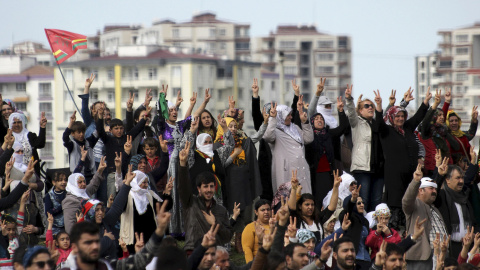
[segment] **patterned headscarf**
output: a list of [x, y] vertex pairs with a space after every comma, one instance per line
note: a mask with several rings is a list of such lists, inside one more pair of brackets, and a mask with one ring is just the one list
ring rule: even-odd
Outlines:
[[141, 154], [140, 154], [133, 156], [130, 161], [131, 166], [132, 164], [132, 169], [133, 171], [138, 170], [138, 165], [141, 160], [141, 159], [145, 158], [145, 155]]
[[289, 107], [285, 105], [278, 105], [276, 109], [277, 111], [277, 117], [276, 115], [277, 122], [276, 127], [281, 130], [283, 131], [296, 141], [301, 144], [303, 144], [303, 139], [294, 123], [293, 124], [293, 120], [289, 126], [285, 125], [285, 121], [288, 115], [292, 114], [292, 109]]
[[305, 229], [298, 229], [297, 232], [296, 236], [300, 244], [301, 242], [302, 244], [313, 238], [315, 243], [316, 243], [317, 240], [314, 234], [314, 233], [309, 230]]
[[22, 112], [20, 111], [19, 111], [15, 103], [10, 99], [4, 99], [3, 101], [3, 105], [9, 105], [12, 109], [12, 113], [15, 112]]
[[402, 127], [398, 127], [394, 125], [394, 119], [396, 115], [400, 112], [404, 112], [405, 119], [409, 118], [408, 117], [408, 114], [406, 110], [403, 107], [399, 106], [391, 106], [387, 111], [385, 117], [384, 115], [384, 120], [386, 124], [391, 126], [399, 133], [404, 136], [405, 136], [405, 132], [403, 128], [403, 125]]
[[83, 220], [90, 222], [95, 222], [95, 210], [97, 206], [98, 205], [102, 205], [103, 208], [103, 202], [95, 199], [90, 199], [88, 200], [82, 200], [81, 205], [81, 209], [83, 216], [83, 218], [78, 222], [85, 221]]
[[[453, 110], [449, 110], [447, 113], [447, 116], [445, 120], [447, 126], [450, 130], [451, 132], [454, 136], [459, 138], [465, 135], [465, 134], [460, 128], [462, 124], [462, 121], [458, 114], [454, 111]], [[456, 116], [458, 119], [458, 123], [459, 129], [455, 131], [451, 130], [450, 128], [450, 124], [449, 117], [451, 116]]]
[[373, 218], [376, 219], [379, 217], [391, 217], [391, 213], [389, 207], [384, 203], [380, 203], [380, 204], [376, 206], [375, 211], [373, 215]]

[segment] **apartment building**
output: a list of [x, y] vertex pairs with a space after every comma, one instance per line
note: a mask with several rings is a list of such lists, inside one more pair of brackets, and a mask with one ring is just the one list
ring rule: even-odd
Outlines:
[[40, 126], [39, 122], [40, 120], [41, 112], [45, 112], [48, 121], [46, 129], [46, 144], [44, 148], [39, 150], [39, 155], [41, 160], [46, 163], [46, 168], [54, 168], [54, 152], [56, 148], [63, 148], [62, 143], [55, 143], [55, 139], [60, 140], [61, 136], [56, 137], [54, 131], [56, 118], [54, 113], [54, 78], [53, 67], [39, 65], [34, 57], [14, 55], [5, 55], [0, 57], [0, 91], [3, 99], [10, 99], [14, 101], [18, 109], [24, 112], [28, 119], [27, 128], [30, 131], [39, 134]]
[[[202, 54], [196, 54], [187, 49], [168, 48], [152, 45], [133, 45], [131, 46], [118, 46], [118, 54], [75, 62], [63, 63], [62, 67], [66, 80], [73, 94], [76, 103], [81, 107], [81, 101], [78, 95], [83, 93], [85, 80], [93, 72], [96, 76], [95, 80], [90, 89], [90, 103], [99, 100], [105, 101], [108, 107], [112, 109], [112, 117], [124, 118], [126, 110], [126, 102], [131, 91], [135, 96], [134, 108], [139, 106], [143, 101], [147, 89], [151, 89], [156, 101], [158, 96], [158, 90], [164, 85], [169, 85], [167, 99], [175, 100], [177, 91], [181, 91], [184, 100], [179, 112], [179, 119], [182, 119], [189, 105], [189, 99], [194, 91], [198, 93], [197, 106], [201, 103], [204, 97], [204, 90], [209, 87], [213, 97], [207, 107], [215, 117], [228, 108], [228, 96], [234, 96], [239, 107], [245, 110], [245, 118], [249, 119], [251, 112], [251, 85], [254, 78], [260, 78], [260, 64], [237, 60], [223, 60], [219, 58]], [[55, 74], [55, 113], [60, 119], [55, 130], [58, 137], [63, 132], [75, 107], [61, 77], [57, 68]], [[67, 164], [67, 153], [65, 149], [55, 148], [56, 166], [61, 168]], [[254, 130], [252, 121], [247, 120], [244, 128], [249, 135]]]
[[250, 47], [249, 24], [240, 24], [218, 19], [214, 13], [208, 12], [204, 12], [193, 16], [191, 20], [186, 22], [176, 22], [172, 20], [166, 19], [154, 21], [151, 27], [143, 27], [139, 25], [130, 26], [126, 25], [115, 25], [105, 26], [104, 31], [91, 38], [99, 40], [98, 47], [102, 56], [115, 55], [118, 51], [118, 47], [122, 45], [163, 45], [189, 49], [192, 53], [203, 54], [207, 54], [226, 59], [247, 60], [251, 60]]
[[[351, 84], [351, 39], [347, 36], [339, 36], [318, 32], [315, 26], [303, 26], [279, 25], [275, 32], [269, 34], [269, 36], [256, 38], [253, 43], [254, 49], [254, 60], [262, 63], [262, 69], [267, 71], [281, 74], [283, 68], [283, 74], [295, 76], [303, 94], [306, 100], [310, 99], [321, 77], [326, 77], [325, 95], [332, 100], [341, 95], [347, 84]], [[285, 91], [293, 91], [290, 85]]]
[[[442, 38], [438, 46], [439, 51], [428, 56], [417, 57], [416, 64], [418, 96], [418, 100], [423, 99], [429, 84], [433, 89], [440, 88], [444, 94], [445, 88], [452, 88], [452, 102], [450, 108], [456, 111], [462, 119], [462, 130], [468, 130], [470, 123], [472, 107], [480, 104], [480, 22], [473, 25], [452, 30], [442, 30], [437, 33]], [[472, 144], [478, 145], [478, 138], [471, 141]], [[426, 80], [430, 76], [432, 81]]]

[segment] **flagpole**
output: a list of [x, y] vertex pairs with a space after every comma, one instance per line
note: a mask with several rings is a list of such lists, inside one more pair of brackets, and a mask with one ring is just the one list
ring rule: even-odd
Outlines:
[[78, 107], [70, 90], [67, 83], [63, 73], [59, 64], [57, 62], [57, 65], [58, 67], [64, 82], [67, 88], [67, 90], [75, 106], [77, 111], [79, 112], [83, 119], [83, 116], [80, 109]]

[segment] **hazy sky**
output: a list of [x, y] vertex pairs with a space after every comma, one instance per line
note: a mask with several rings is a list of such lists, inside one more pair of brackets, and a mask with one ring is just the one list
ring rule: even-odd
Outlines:
[[369, 97], [373, 97], [372, 89], [382, 89], [384, 104], [387, 98], [386, 93], [393, 88], [398, 89], [397, 98], [409, 87], [415, 85], [414, 56], [423, 54], [427, 54], [435, 50], [440, 39], [437, 35], [438, 30], [452, 29], [471, 25], [480, 19], [480, 0], [379, 0], [375, 1], [369, 0], [334, 0], [326, 1], [304, 0], [289, 1], [285, 0], [244, 0], [240, 1], [212, 0], [184, 1], [142, 0], [130, 1], [116, 0], [48, 1], [19, 0], [11, 1], [1, 0], [0, 33], [0, 48], [5, 48], [15, 42], [30, 40], [47, 44], [43, 28], [55, 28], [92, 36], [106, 24], [142, 24], [149, 27], [154, 19], [169, 18], [178, 21], [188, 21], [195, 12], [208, 10], [216, 13], [218, 18], [251, 25], [250, 37], [263, 36], [276, 29], [278, 24], [315, 24], [318, 30], [327, 33], [348, 35], [352, 37], [354, 97], [360, 92]]

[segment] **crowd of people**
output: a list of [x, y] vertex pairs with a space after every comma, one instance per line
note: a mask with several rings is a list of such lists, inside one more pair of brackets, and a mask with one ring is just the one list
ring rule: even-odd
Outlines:
[[[257, 78], [252, 82], [251, 117], [230, 96], [224, 112], [215, 117], [207, 108], [211, 97], [209, 89], [205, 90], [202, 103], [196, 108], [198, 94], [193, 92], [183, 119], [178, 114], [183, 99], [179, 91], [175, 101], [167, 100], [168, 86], [163, 86], [154, 105], [151, 90], [146, 90], [144, 102], [134, 110], [134, 95], [128, 98], [125, 119], [113, 118], [102, 100], [89, 104], [89, 90], [96, 77], [92, 75], [86, 79], [80, 114], [83, 122], [73, 113], [62, 137], [70, 166], [47, 171], [48, 178], [41, 170], [38, 150], [45, 146], [47, 118], [41, 113], [39, 135], [27, 129], [27, 118], [12, 100], [0, 98], [1, 109], [0, 138], [1, 216], [0, 269], [256, 269], [386, 269], [480, 269], [480, 199], [478, 158], [470, 141], [475, 137], [478, 121], [477, 106], [472, 109], [469, 131], [461, 131], [462, 121], [458, 113], [450, 109], [452, 94], [450, 89], [427, 92], [415, 113], [409, 117], [406, 108], [413, 99], [413, 89], [407, 89], [398, 107], [393, 89], [386, 109], [382, 109], [382, 97], [377, 89], [373, 102], [359, 94], [355, 104], [353, 86], [348, 85], [343, 96], [337, 97], [336, 106], [324, 94], [325, 79], [321, 79], [309, 104], [303, 99], [298, 85], [292, 80], [294, 95], [291, 107], [270, 100], [261, 106]], [[244, 254], [246, 265], [234, 265], [229, 258], [234, 251]], [[252, 121], [255, 134], [247, 134], [243, 129], [245, 121]]]

